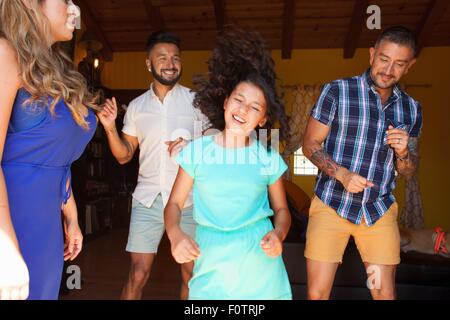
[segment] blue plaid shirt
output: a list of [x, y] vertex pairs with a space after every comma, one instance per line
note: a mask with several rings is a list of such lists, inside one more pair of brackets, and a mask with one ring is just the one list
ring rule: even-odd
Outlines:
[[394, 151], [386, 143], [386, 131], [389, 125], [399, 128], [406, 129], [411, 137], [419, 137], [422, 125], [422, 113], [420, 104], [400, 89], [398, 85], [394, 86], [393, 93], [387, 102], [383, 107], [380, 97], [374, 87], [369, 68], [363, 75], [350, 78], [337, 80], [325, 85], [311, 113], [313, 118], [330, 127], [330, 132], [324, 143], [324, 149], [333, 159], [337, 164], [364, 177], [376, 185], [371, 188], [367, 188], [361, 193], [348, 193], [341, 183], [321, 172], [317, 175], [315, 194], [326, 204], [336, 210], [340, 216], [355, 224], [360, 224], [364, 218], [369, 227], [376, 223], [396, 200], [392, 193], [395, 186], [395, 166]]

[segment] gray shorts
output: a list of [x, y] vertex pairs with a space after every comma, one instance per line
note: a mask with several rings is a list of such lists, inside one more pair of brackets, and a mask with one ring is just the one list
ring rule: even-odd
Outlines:
[[[132, 201], [132, 208], [129, 234], [126, 249], [127, 252], [138, 253], [157, 253], [157, 250], [165, 230], [164, 219], [164, 207], [161, 194], [159, 194], [150, 208], [145, 206], [133, 198]], [[193, 207], [191, 206], [182, 210], [181, 229], [192, 238], [195, 239], [196, 224], [193, 218]]]

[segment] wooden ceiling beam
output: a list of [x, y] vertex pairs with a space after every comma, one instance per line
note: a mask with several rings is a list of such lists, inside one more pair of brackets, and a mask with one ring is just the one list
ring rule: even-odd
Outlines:
[[292, 54], [293, 45], [294, 37], [295, 19], [296, 9], [296, 0], [284, 0], [283, 17], [282, 41], [282, 59], [290, 59]]
[[166, 7], [175, 6], [180, 6], [199, 5], [203, 5], [205, 4], [205, 0], [152, 0], [153, 5], [156, 6], [162, 7], [162, 6]]
[[86, 26], [86, 28], [92, 31], [100, 42], [104, 45], [101, 53], [103, 57], [106, 61], [112, 61], [113, 57], [113, 50], [104, 33], [100, 26], [95, 19], [89, 6], [85, 0], [75, 0], [75, 3], [80, 7], [82, 20]]
[[152, 1], [153, 0], [142, 0], [146, 10], [152, 30], [156, 31], [163, 30], [165, 27], [164, 22], [159, 5], [155, 5]]
[[226, 22], [226, 7], [225, 0], [212, 0], [213, 2], [215, 15], [217, 31], [221, 31], [223, 28]]
[[351, 19], [350, 26], [346, 38], [344, 45], [344, 59], [349, 59], [353, 58], [363, 29], [365, 27], [367, 6], [368, 8], [370, 0], [355, 0], [355, 3]]
[[427, 42], [433, 31], [435, 24], [439, 22], [439, 21], [445, 13], [450, 2], [450, 1], [446, 0], [430, 0], [428, 8], [424, 16], [420, 26], [416, 33], [417, 39], [417, 57], [421, 51], [427, 44]]

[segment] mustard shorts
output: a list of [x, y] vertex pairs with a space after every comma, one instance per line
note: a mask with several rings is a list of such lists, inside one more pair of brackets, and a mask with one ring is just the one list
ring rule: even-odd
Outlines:
[[359, 225], [354, 224], [338, 215], [334, 209], [328, 206], [315, 196], [311, 203], [306, 238], [305, 257], [309, 259], [322, 262], [337, 263], [342, 263], [342, 258], [349, 240], [350, 236], [353, 236], [359, 252], [363, 261], [370, 264], [387, 265], [396, 265], [400, 263], [400, 235], [397, 221], [398, 213], [398, 206], [395, 202], [388, 210], [374, 225], [369, 227], [364, 221]]

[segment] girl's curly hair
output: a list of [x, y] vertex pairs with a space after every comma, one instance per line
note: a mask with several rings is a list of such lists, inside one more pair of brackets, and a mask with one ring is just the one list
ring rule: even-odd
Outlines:
[[264, 94], [267, 107], [267, 121], [263, 129], [273, 129], [276, 123], [280, 123], [280, 141], [287, 139], [289, 130], [283, 102], [276, 89], [276, 76], [274, 68], [274, 62], [263, 38], [258, 32], [244, 30], [234, 26], [226, 26], [218, 37], [211, 57], [208, 62], [208, 76], [195, 76], [193, 80], [195, 94], [194, 106], [200, 109], [209, 120], [213, 129], [225, 130], [224, 111], [223, 107], [225, 99], [230, 96], [237, 85], [242, 82], [249, 82], [260, 88]]

